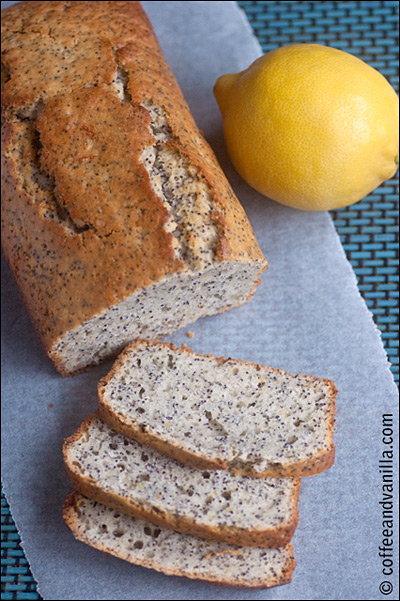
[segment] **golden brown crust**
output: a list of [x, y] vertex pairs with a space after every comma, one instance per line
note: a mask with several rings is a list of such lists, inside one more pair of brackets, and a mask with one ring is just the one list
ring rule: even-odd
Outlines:
[[[159, 224], [166, 220], [166, 211], [150, 186], [144, 167], [139, 160], [138, 131], [144, 144], [148, 135], [136, 120], [132, 108], [119, 103], [118, 99], [95, 88], [88, 88], [74, 98], [50, 101], [39, 119], [37, 126], [46, 141], [45, 163], [53, 163], [53, 173], [59, 183], [59, 191], [74, 222], [88, 227], [80, 233], [74, 233], [43, 216], [44, 207], [36, 204], [21, 187], [12, 155], [5, 148], [3, 219], [3, 244], [5, 253], [18, 281], [46, 348], [50, 348], [54, 338], [77, 326], [97, 312], [115, 304], [126, 295], [134, 292], [139, 281], [144, 288], [170, 273], [184, 269], [183, 265], [174, 258], [169, 235]], [[95, 122], [84, 114], [87, 109], [86, 101], [95, 106], [109, 106], [112, 110], [111, 121], [116, 124], [118, 110], [121, 118], [119, 128], [111, 129], [116, 135], [105, 135], [114, 153], [117, 147], [130, 151], [114, 170], [117, 176], [107, 190], [110, 199], [121, 194], [121, 188], [129, 185], [131, 196], [137, 198], [135, 211], [131, 210], [129, 200], [125, 206], [106, 202], [99, 189], [105, 181], [89, 176], [89, 164], [80, 153], [76, 155], [77, 166], [67, 158], [85, 143], [83, 123], [96, 128]], [[58, 109], [53, 105], [66, 102], [78, 105], [69, 118], [74, 122], [72, 126], [54, 115]], [[96, 146], [106, 143], [101, 130], [109, 125], [103, 113], [103, 123], [98, 125]], [[105, 167], [108, 158], [100, 156], [94, 163], [98, 173]], [[57, 128], [68, 129], [68, 135], [59, 148], [60, 136], [55, 133]], [[19, 129], [19, 124], [11, 123], [6, 126], [5, 135]], [[142, 231], [147, 244], [138, 244], [136, 235]], [[90, 221], [108, 212], [99, 224]], [[83, 97], [88, 97], [81, 108], [78, 101]], [[134, 169], [133, 157], [136, 147], [137, 164]], [[89, 177], [93, 185], [87, 187]]]
[[[221, 579], [205, 580], [204, 581], [214, 585], [227, 586], [234, 586], [239, 588], [264, 589], [287, 584], [291, 582], [293, 572], [296, 566], [292, 544], [286, 545], [286, 558], [284, 567], [281, 576], [271, 577], [264, 581], [259, 579], [250, 585], [244, 581], [240, 582], [222, 578]], [[101, 543], [95, 544], [87, 539], [80, 531], [77, 522], [77, 516], [80, 502], [79, 495], [75, 490], [66, 499], [63, 506], [63, 518], [65, 523], [77, 539], [103, 552], [113, 555], [116, 555], [102, 545]], [[121, 554], [117, 557], [138, 565], [156, 570], [168, 575], [184, 576], [196, 579], [195, 575], [191, 575], [187, 573], [183, 574], [179, 569], [173, 569], [169, 568], [167, 570], [150, 559], [142, 562], [134, 562], [129, 558], [128, 554]]]
[[[167, 455], [176, 460], [200, 469], [224, 469], [239, 475], [261, 478], [271, 477], [300, 478], [318, 474], [328, 469], [333, 465], [335, 456], [335, 449], [333, 441], [335, 413], [335, 402], [337, 391], [333, 381], [312, 376], [306, 376], [311, 381], [319, 381], [329, 388], [329, 411], [326, 421], [328, 431], [321, 453], [306, 460], [285, 464], [274, 464], [261, 473], [253, 471], [251, 465], [231, 465], [222, 459], [217, 458], [213, 459], [200, 455], [164, 440], [159, 436], [148, 431], [133, 420], [120, 413], [116, 414], [108, 405], [105, 396], [105, 389], [110, 380], [118, 376], [119, 371], [123, 365], [125, 357], [143, 345], [148, 346], [155, 344], [166, 347], [175, 352], [180, 352], [190, 354], [197, 354], [186, 346], [178, 348], [172, 343], [166, 342], [137, 340], [127, 346], [117, 359], [108, 374], [99, 381], [98, 386], [99, 405], [98, 410], [100, 417], [109, 424], [111, 428], [129, 437], [135, 438], [139, 443], [149, 446]], [[220, 364], [230, 359], [225, 357], [215, 357], [211, 354], [197, 355], [213, 359]], [[237, 363], [254, 367], [258, 369], [263, 366], [251, 362], [235, 359]], [[278, 369], [268, 368], [278, 373], [288, 373]]]
[[64, 441], [63, 450], [64, 463], [68, 478], [78, 492], [91, 499], [112, 508], [162, 527], [175, 530], [182, 533], [196, 535], [203, 538], [250, 547], [278, 547], [285, 546], [292, 538], [298, 524], [299, 515], [298, 510], [298, 504], [301, 479], [296, 480], [291, 498], [291, 518], [290, 522], [283, 523], [273, 528], [247, 530], [233, 525], [225, 528], [202, 525], [197, 524], [185, 516], [162, 512], [158, 508], [148, 509], [124, 498], [117, 494], [104, 490], [90, 478], [83, 477], [69, 460], [68, 455], [69, 448], [74, 445], [86, 434], [87, 430], [98, 416], [96, 412], [84, 420], [76, 432]]
[[[69, 331], [135, 292], [170, 275], [187, 269], [187, 265], [174, 256], [172, 235], [163, 227], [168, 218], [167, 210], [150, 185], [149, 175], [140, 159], [143, 149], [155, 142], [149, 130], [150, 114], [140, 103], [146, 100], [162, 107], [166, 113], [172, 134], [169, 144], [198, 169], [199, 176], [211, 187], [214, 207], [212, 218], [217, 229], [216, 259], [257, 262], [263, 270], [267, 266], [242, 207], [234, 195], [211, 150], [195, 124], [177, 83], [165, 61], [151, 26], [139, 2], [114, 2], [24, 2], [2, 10], [3, 60], [9, 75], [2, 92], [2, 104], [7, 121], [2, 133], [3, 189], [2, 224], [5, 255], [17, 279], [25, 302], [47, 351]], [[48, 178], [52, 188], [44, 201], [40, 190], [34, 191], [24, 184], [24, 178], [31, 179], [20, 165], [20, 139], [32, 135], [38, 144], [33, 161], [41, 176]], [[128, 102], [118, 98], [115, 87], [116, 68], [126, 71]], [[58, 219], [49, 219], [49, 211], [58, 214]], [[58, 369], [64, 369], [54, 356]]]

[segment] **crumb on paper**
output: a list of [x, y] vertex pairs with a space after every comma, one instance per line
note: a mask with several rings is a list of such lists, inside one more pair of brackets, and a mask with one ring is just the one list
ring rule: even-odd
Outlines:
[[187, 337], [192, 338], [194, 338], [195, 334], [191, 331], [189, 331], [186, 333]]

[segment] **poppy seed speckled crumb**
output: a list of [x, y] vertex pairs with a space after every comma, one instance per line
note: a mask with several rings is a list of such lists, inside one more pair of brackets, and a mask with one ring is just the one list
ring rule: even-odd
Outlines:
[[142, 446], [135, 441], [115, 432], [95, 414], [83, 422], [77, 432], [64, 442], [64, 460], [68, 475], [76, 490], [88, 497], [141, 519], [146, 519], [158, 525], [186, 533], [234, 544], [241, 544], [246, 546], [273, 547], [284, 546], [291, 540], [298, 522], [298, 500], [300, 479], [257, 479], [241, 476], [235, 476], [225, 471], [203, 471], [181, 464], [150, 448]]
[[295, 376], [285, 371], [235, 359], [196, 354], [186, 347], [176, 348], [173, 344], [149, 341], [135, 341], [123, 351], [106, 377], [101, 380], [98, 387], [100, 416], [114, 429], [143, 443], [158, 449], [176, 459], [202, 469], [226, 469], [236, 473], [256, 477], [298, 477], [309, 476], [322, 472], [333, 464], [335, 451], [333, 440], [336, 388], [331, 380], [302, 375]]
[[35, 326], [51, 359], [63, 375], [74, 374], [115, 354], [133, 339], [160, 337], [205, 316], [239, 306], [252, 296], [267, 265], [245, 214], [208, 145], [195, 124], [178, 85], [166, 63], [151, 26], [139, 2], [77, 2], [43, 1], [17, 4], [2, 11], [2, 109], [5, 122], [2, 128], [2, 246]]
[[162, 572], [166, 574], [198, 579], [221, 585], [254, 588], [266, 588], [289, 583], [296, 564], [293, 555], [293, 548], [290, 544], [285, 547], [265, 549], [250, 547], [240, 547], [219, 542], [206, 540], [165, 529], [116, 511], [74, 492], [65, 501], [63, 514], [64, 520], [77, 539], [95, 548], [135, 564]]

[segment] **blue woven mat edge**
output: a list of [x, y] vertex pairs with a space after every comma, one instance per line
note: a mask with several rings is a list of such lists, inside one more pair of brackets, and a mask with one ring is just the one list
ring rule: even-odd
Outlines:
[[[382, 72], [398, 91], [398, 21], [399, 5], [397, 1], [312, 1], [284, 0], [275, 2], [242, 0], [237, 3], [244, 9], [264, 52], [279, 46], [297, 42], [311, 42], [334, 46], [358, 56]], [[358, 280], [359, 289], [374, 317], [390, 360], [392, 372], [397, 382], [399, 375], [398, 348], [398, 176], [387, 182], [361, 202], [337, 211], [330, 212], [347, 256], [353, 267]], [[20, 543], [20, 539], [2, 490], [1, 497], [1, 560], [2, 568], [1, 599], [41, 599]]]

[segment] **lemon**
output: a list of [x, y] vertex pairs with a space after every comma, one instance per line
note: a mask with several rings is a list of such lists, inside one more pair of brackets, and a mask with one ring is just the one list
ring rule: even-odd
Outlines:
[[225, 140], [228, 152], [237, 171], [256, 190], [280, 203], [303, 210], [327, 210], [354, 204], [396, 173], [398, 159], [398, 98], [394, 90], [381, 74], [358, 58], [334, 48], [313, 44], [296, 44], [276, 49], [259, 58], [247, 69], [239, 73], [224, 75], [217, 80], [214, 92], [223, 117]]

